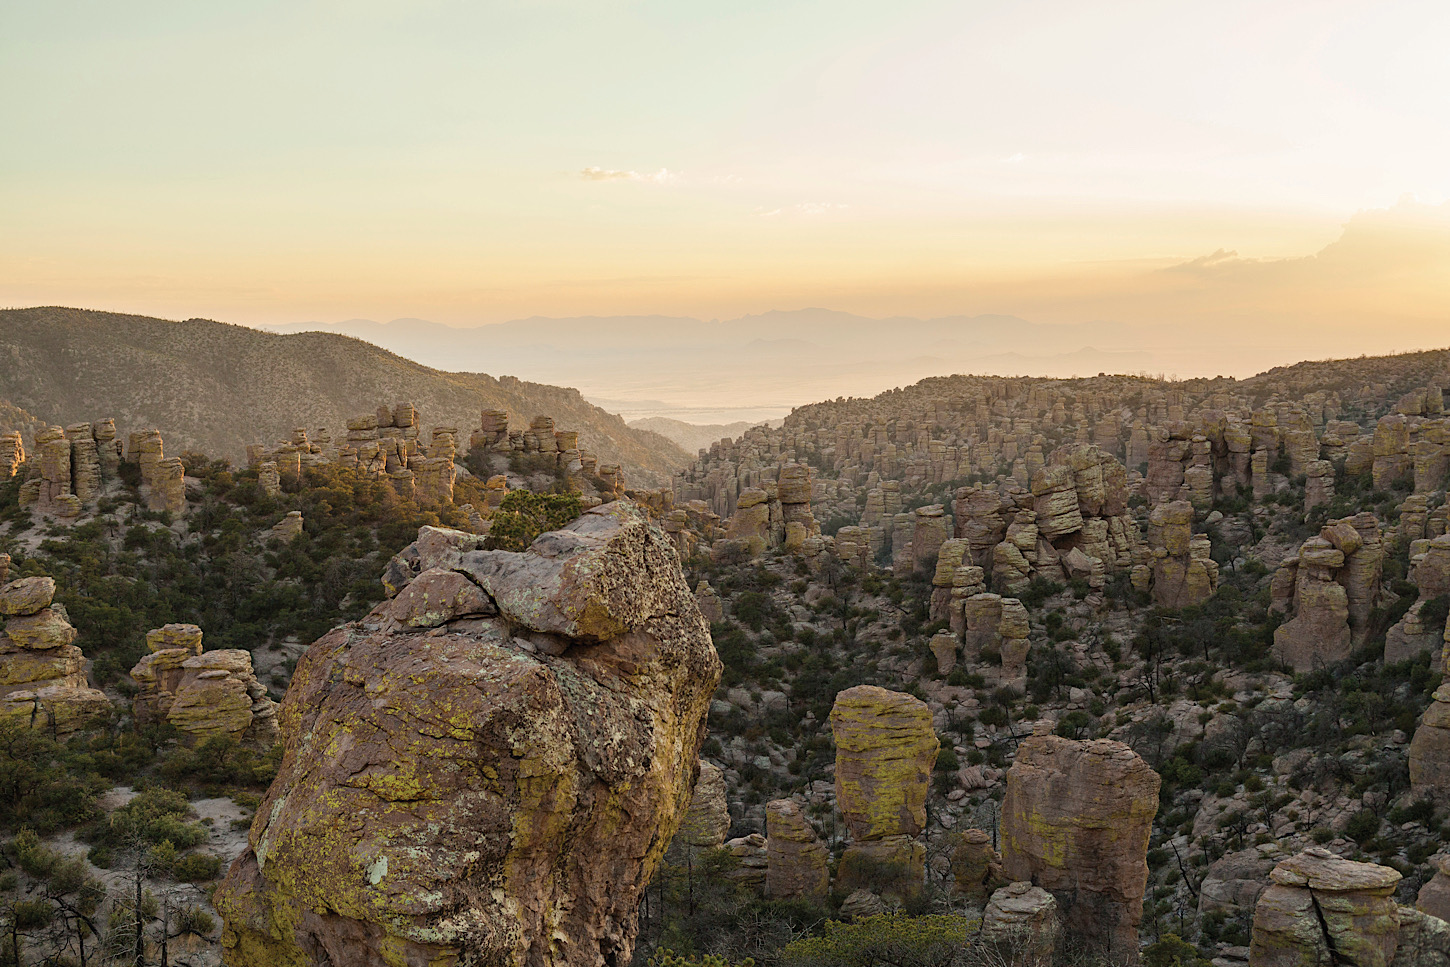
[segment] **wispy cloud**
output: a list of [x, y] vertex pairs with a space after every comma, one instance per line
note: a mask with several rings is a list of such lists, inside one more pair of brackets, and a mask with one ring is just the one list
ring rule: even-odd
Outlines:
[[1020, 152], [1018, 152], [1006, 157], [1000, 159], [1000, 163], [1005, 164], [1019, 164], [1025, 160], [1026, 160], [1026, 155]]
[[768, 218], [778, 217], [784, 214], [788, 214], [808, 216], [817, 216], [850, 208], [849, 204], [837, 203], [804, 202], [784, 208], [767, 209], [758, 206], [753, 212], [759, 217]]
[[606, 169], [594, 166], [583, 168], [579, 175], [584, 179], [591, 181], [631, 181], [655, 184], [667, 184], [675, 181], [679, 174], [664, 167], [653, 173], [643, 173], [633, 170]]

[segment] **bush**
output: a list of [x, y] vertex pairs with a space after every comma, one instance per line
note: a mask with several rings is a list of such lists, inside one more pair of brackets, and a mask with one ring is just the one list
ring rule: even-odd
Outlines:
[[913, 918], [899, 915], [878, 915], [860, 919], [852, 923], [827, 921], [822, 935], [793, 941], [782, 950], [782, 963], [787, 967], [875, 967], [885, 963], [897, 967], [932, 967], [949, 962], [976, 931], [979, 920], [957, 915], [934, 915]]
[[1378, 833], [1381, 823], [1381, 817], [1373, 810], [1365, 809], [1355, 814], [1345, 826], [1345, 835], [1362, 845], [1372, 839]]
[[172, 877], [179, 882], [201, 882], [215, 879], [221, 871], [222, 861], [219, 857], [204, 853], [192, 853], [176, 861], [172, 867]]
[[579, 496], [571, 494], [543, 494], [514, 489], [507, 494], [492, 517], [492, 525], [486, 546], [491, 549], [525, 551], [540, 534], [559, 529], [578, 517], [582, 507]]

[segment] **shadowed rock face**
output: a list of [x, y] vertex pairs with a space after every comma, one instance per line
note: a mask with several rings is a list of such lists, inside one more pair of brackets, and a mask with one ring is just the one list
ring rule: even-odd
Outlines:
[[278, 777], [260, 807], [248, 843], [217, 895], [229, 965], [255, 965], [624, 965], [633, 953], [638, 899], [688, 809], [708, 703], [721, 667], [671, 544], [631, 504], [598, 507], [564, 530], [542, 536], [528, 552], [468, 552], [450, 569], [492, 593], [450, 597], [441, 610], [429, 596], [397, 594], [362, 621], [336, 629], [315, 643], [301, 661], [279, 715], [286, 752]]
[[1129, 963], [1137, 962], [1137, 937], [1148, 870], [1146, 856], [1152, 820], [1158, 806], [1159, 776], [1125, 744], [1109, 740], [1075, 741], [1052, 735], [1033, 735], [1024, 741], [1007, 776], [1007, 789], [1002, 808], [1002, 862], [1005, 875], [1016, 881], [1029, 881], [1057, 895], [1068, 933]]

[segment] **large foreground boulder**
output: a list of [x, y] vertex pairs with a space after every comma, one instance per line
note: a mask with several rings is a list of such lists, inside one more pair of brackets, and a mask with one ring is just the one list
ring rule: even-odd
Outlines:
[[722, 669], [671, 543], [629, 503], [617, 502], [594, 509], [561, 531], [544, 534], [524, 553], [470, 550], [442, 569], [462, 575], [486, 592], [468, 604], [452, 595], [449, 609], [399, 592], [362, 621], [336, 629], [314, 643], [299, 664], [279, 714], [285, 753], [279, 774], [256, 813], [248, 844], [216, 895], [228, 965], [275, 965], [600, 965], [630, 962], [640, 896], [688, 809], [708, 704]]

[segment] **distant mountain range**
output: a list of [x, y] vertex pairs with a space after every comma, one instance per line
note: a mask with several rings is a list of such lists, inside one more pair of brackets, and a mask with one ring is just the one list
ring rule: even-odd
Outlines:
[[778, 419], [753, 422], [741, 421], [725, 424], [696, 424], [663, 417], [651, 417], [629, 421], [628, 425], [632, 428], [654, 432], [671, 440], [688, 452], [695, 453], [727, 438], [736, 439], [754, 426], [764, 423], [772, 427], [779, 427], [784, 420]]
[[[623, 419], [587, 402], [576, 389], [478, 373], [441, 371], [335, 332], [285, 335], [200, 319], [183, 322], [66, 308], [0, 310], [0, 397], [0, 421], [27, 431], [34, 420], [62, 425], [113, 416], [121, 434], [153, 425], [161, 430], [169, 453], [191, 448], [240, 461], [247, 443], [276, 443], [288, 437], [294, 427], [343, 429], [348, 418], [375, 411], [378, 405], [407, 401], [417, 405], [423, 425], [457, 425], [465, 440], [484, 409], [504, 409], [517, 426], [537, 415], [553, 415], [558, 427], [579, 430], [582, 445], [596, 453], [602, 462], [623, 464], [630, 483], [660, 485], [692, 456], [661, 435], [628, 427]], [[451, 368], [466, 368], [475, 358], [459, 352]]]
[[842, 395], [870, 395], [929, 376], [956, 373], [1063, 376], [1142, 371], [1153, 366], [1157, 357], [1142, 348], [1141, 332], [1107, 322], [1078, 325], [1041, 324], [1003, 315], [875, 319], [824, 309], [767, 312], [726, 321], [663, 316], [532, 318], [463, 329], [414, 318], [383, 323], [359, 319], [334, 324], [306, 323], [268, 328], [278, 332], [326, 331], [350, 335], [429, 365], [515, 374], [579, 387], [585, 396], [631, 418], [660, 415], [695, 423], [749, 422], [786, 415], [792, 407]]

